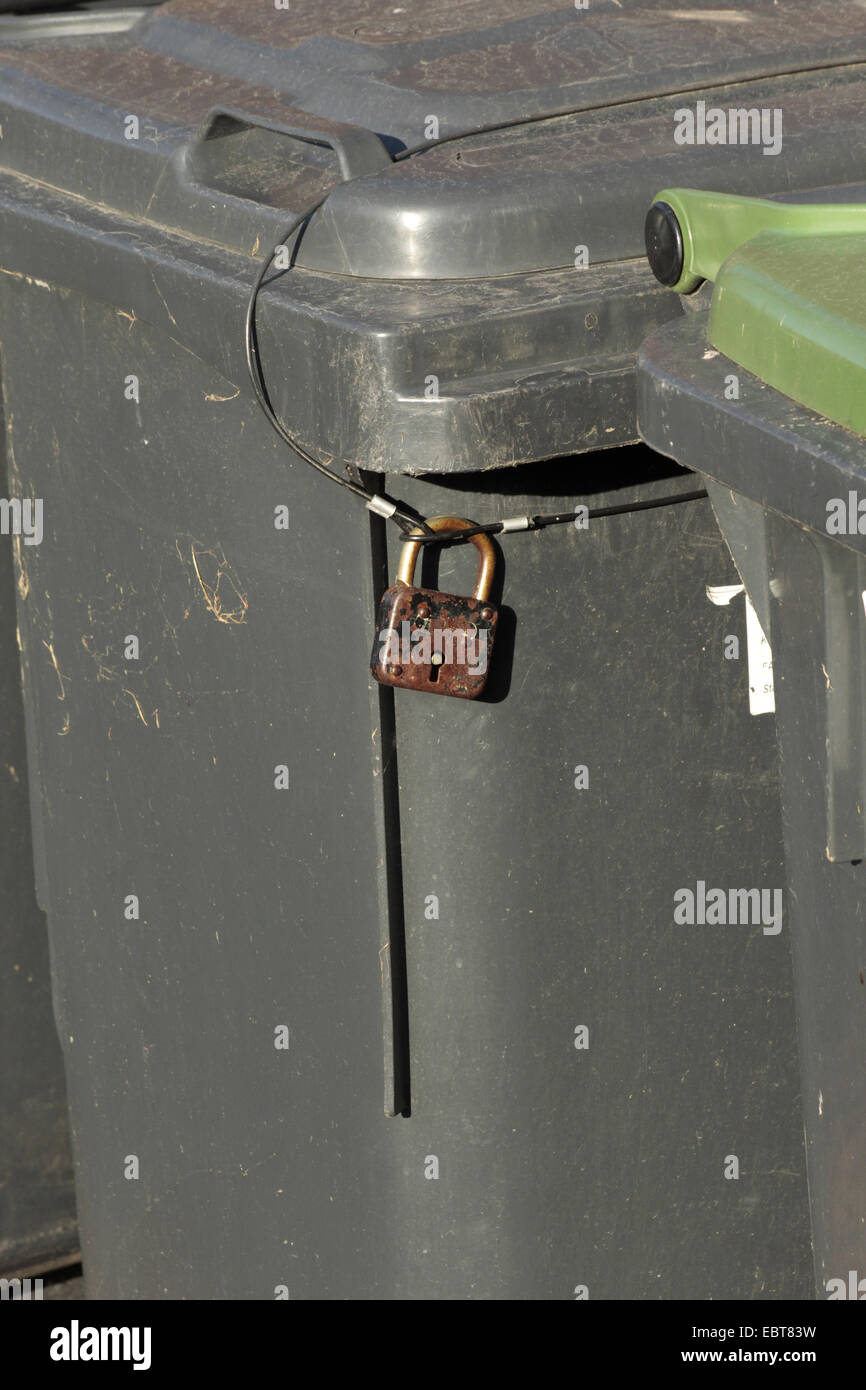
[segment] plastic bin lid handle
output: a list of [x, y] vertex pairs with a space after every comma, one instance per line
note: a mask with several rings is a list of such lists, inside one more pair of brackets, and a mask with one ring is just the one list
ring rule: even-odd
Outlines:
[[220, 105], [211, 109], [206, 117], [196, 144], [200, 146], [207, 141], [244, 129], [257, 129], [288, 137], [305, 143], [332, 149], [336, 154], [342, 178], [346, 181], [382, 170], [394, 162], [381, 138], [374, 132], [365, 128], [329, 122], [326, 130], [295, 126], [260, 118], [242, 110]]
[[658, 193], [648, 213], [645, 229], [648, 260], [657, 280], [681, 294], [691, 294], [705, 280], [715, 281], [720, 267], [737, 248], [763, 231], [781, 231], [804, 237], [866, 231], [866, 203], [787, 203], [692, 189], [665, 189]]

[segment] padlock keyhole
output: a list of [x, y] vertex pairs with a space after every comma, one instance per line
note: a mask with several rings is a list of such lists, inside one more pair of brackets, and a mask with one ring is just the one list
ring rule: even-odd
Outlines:
[[438, 682], [439, 673], [444, 659], [441, 653], [433, 652], [431, 660], [431, 670], [429, 678], [430, 682], [434, 683]]

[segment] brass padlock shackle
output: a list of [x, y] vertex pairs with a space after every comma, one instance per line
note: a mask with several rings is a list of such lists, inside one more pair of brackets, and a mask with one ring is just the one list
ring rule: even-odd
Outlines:
[[[476, 600], [484, 602], [489, 600], [495, 568], [496, 556], [495, 548], [490, 536], [485, 533], [478, 533], [468, 538], [480, 554], [473, 595]], [[414, 574], [421, 545], [410, 538], [404, 541], [397, 572], [397, 582], [412, 588], [414, 581]], [[476, 524], [470, 520], [453, 516], [427, 518], [427, 525], [434, 531], [470, 529]], [[425, 534], [419, 528], [419, 535]]]

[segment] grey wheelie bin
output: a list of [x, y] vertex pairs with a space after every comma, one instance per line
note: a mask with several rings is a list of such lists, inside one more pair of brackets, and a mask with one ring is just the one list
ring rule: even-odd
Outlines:
[[703, 277], [714, 283], [710, 312], [652, 334], [641, 353], [640, 429], [655, 447], [703, 473], [718, 520], [770, 642], [777, 707], [785, 849], [817, 1290], [820, 1297], [861, 1300], [866, 1294], [866, 985], [863, 782], [866, 459], [866, 186], [850, 185], [793, 201], [736, 199], [688, 189], [662, 192], [653, 215], [667, 226], [667, 253], [658, 261], [669, 283], [690, 292]]
[[[547, 10], [530, 0], [405, 10], [390, 4], [272, 7], [180, 0], [155, 10], [1, 27], [0, 327], [11, 490], [44, 503], [44, 539], [20, 553], [18, 590], [39, 896], [48, 911], [56, 1012], [68, 1079], [85, 1275], [92, 1296], [123, 1298], [527, 1299], [809, 1296], [809, 1238], [787, 925], [774, 909], [717, 932], [680, 912], [708, 891], [785, 891], [772, 716], [750, 714], [745, 602], [711, 511], [692, 475], [636, 444], [634, 356], [642, 339], [684, 310], [643, 259], [643, 212], [659, 186], [702, 182], [738, 193], [799, 189], [851, 178], [865, 89], [866, 13], [859, 4], [755, 4], [739, 23], [713, 10], [603, 4]], [[368, 672], [376, 604], [399, 564], [400, 530], [306, 465], [304, 453], [357, 488], [418, 512], [480, 521], [555, 513], [575, 520], [500, 540], [492, 598], [501, 610], [486, 693], [474, 702], [385, 689]], [[257, 271], [294, 218], [313, 208], [263, 282], [254, 313], [257, 362], [295, 453], [272, 431], [248, 381], [244, 324]], [[438, 587], [468, 594], [474, 570], [469, 546], [441, 550]], [[734, 115], [727, 142], [706, 139], [715, 104]], [[434, 579], [429, 553], [415, 582]]]

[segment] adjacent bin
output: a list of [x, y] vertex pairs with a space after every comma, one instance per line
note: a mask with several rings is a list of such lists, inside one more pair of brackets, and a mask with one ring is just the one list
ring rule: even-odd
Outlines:
[[[866, 1262], [866, 1079], [864, 900], [864, 628], [866, 524], [866, 301], [862, 290], [866, 255], [866, 188], [850, 185], [797, 204], [742, 200], [683, 189], [660, 194], [669, 218], [684, 228], [682, 278], [707, 274], [715, 281], [709, 313], [655, 333], [642, 348], [640, 370], [640, 427], [652, 446], [703, 473], [722, 530], [770, 641], [775, 677], [787, 878], [787, 916], [794, 952], [799, 1047], [818, 1295], [863, 1298], [860, 1273]], [[706, 239], [706, 213], [714, 229]]]

